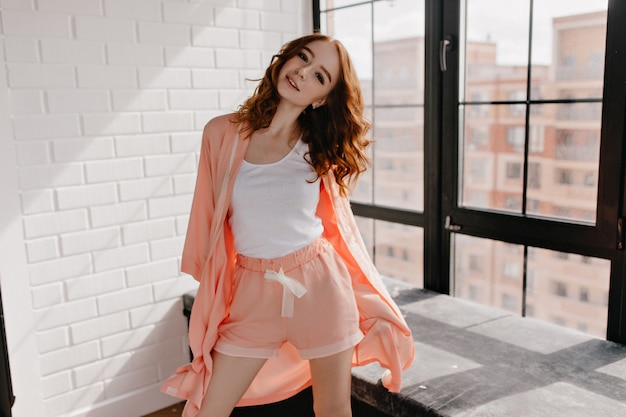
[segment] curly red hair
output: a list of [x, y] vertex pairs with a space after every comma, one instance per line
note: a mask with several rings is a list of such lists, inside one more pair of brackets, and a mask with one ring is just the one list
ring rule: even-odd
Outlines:
[[326, 105], [314, 109], [310, 106], [299, 116], [298, 122], [302, 135], [302, 140], [309, 145], [308, 159], [319, 178], [329, 171], [333, 173], [343, 195], [347, 195], [350, 187], [367, 168], [369, 163], [365, 148], [372, 142], [365, 136], [371, 126], [363, 115], [364, 104], [359, 81], [346, 48], [339, 41], [325, 35], [315, 33], [298, 38], [287, 43], [273, 58], [263, 77], [256, 88], [254, 94], [241, 105], [236, 113], [237, 122], [246, 122], [249, 129], [253, 131], [269, 126], [276, 111], [280, 98], [276, 86], [279, 74], [285, 62], [302, 51], [303, 47], [314, 41], [329, 42], [335, 46], [339, 56], [340, 72], [336, 84], [327, 97]]

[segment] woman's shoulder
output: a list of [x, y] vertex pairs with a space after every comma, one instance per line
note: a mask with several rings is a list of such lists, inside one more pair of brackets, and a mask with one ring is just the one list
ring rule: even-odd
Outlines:
[[209, 132], [210, 133], [224, 132], [237, 123], [236, 113], [230, 113], [217, 116], [209, 120], [206, 124], [204, 128], [205, 133]]
[[208, 121], [205, 125], [203, 132], [203, 141], [206, 144], [212, 143], [212, 146], [216, 146], [221, 144], [230, 137], [235, 135], [238, 125], [237, 119], [235, 113], [230, 113], [215, 117]]

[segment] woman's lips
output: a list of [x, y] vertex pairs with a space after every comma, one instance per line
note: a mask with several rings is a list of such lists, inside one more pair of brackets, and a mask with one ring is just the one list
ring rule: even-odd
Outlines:
[[296, 83], [288, 76], [286, 77], [288, 82], [292, 87], [298, 91], [300, 91]]

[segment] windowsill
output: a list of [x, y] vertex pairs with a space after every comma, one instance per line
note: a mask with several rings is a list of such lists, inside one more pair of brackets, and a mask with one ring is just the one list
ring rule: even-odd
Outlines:
[[[386, 280], [388, 287], [404, 314], [413, 332], [416, 353], [414, 364], [403, 374], [403, 387], [400, 393], [391, 393], [382, 386], [379, 379], [383, 371], [375, 364], [354, 368], [352, 393], [355, 400], [372, 406], [382, 413], [390, 416], [503, 417], [588, 417], [592, 416], [611, 417], [626, 416], [626, 346], [598, 339], [576, 331], [528, 318], [522, 318], [504, 311], [414, 287], [392, 280]], [[194, 295], [185, 295], [184, 302], [186, 315], [190, 311]]]
[[358, 400], [366, 403], [391, 416], [525, 416], [571, 417], [576, 416], [626, 416], [626, 346], [598, 339], [576, 331], [528, 318], [524, 318], [493, 308], [425, 290], [413, 288], [389, 280], [388, 285], [412, 329], [416, 352], [414, 364], [404, 373], [401, 393], [390, 393], [379, 382], [381, 371], [376, 364], [353, 370], [353, 396]]

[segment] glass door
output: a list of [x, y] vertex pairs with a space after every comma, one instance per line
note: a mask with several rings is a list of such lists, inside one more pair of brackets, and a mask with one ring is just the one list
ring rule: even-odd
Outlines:
[[603, 338], [607, 335], [612, 263], [618, 246], [619, 191], [608, 175], [620, 172], [619, 160], [608, 157], [611, 147], [622, 146], [603, 129], [603, 112], [608, 0], [509, 0], [505, 2], [486, 0], [444, 2], [444, 21], [441, 40], [440, 69], [442, 73], [442, 221], [445, 232], [444, 242], [449, 256], [449, 290], [452, 295], [579, 330]]

